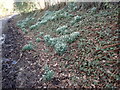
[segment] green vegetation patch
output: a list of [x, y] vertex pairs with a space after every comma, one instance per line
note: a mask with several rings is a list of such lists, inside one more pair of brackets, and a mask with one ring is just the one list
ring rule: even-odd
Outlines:
[[56, 52], [60, 54], [62, 54], [66, 51], [68, 46], [67, 47], [67, 43], [71, 43], [77, 40], [77, 39], [80, 35], [80, 33], [78, 32], [73, 32], [73, 33], [66, 35], [61, 35], [63, 36], [53, 38], [49, 35], [45, 35], [44, 37], [45, 43], [49, 46], [53, 46]]
[[57, 42], [55, 46], [55, 50], [58, 54], [62, 54], [66, 51], [68, 46], [67, 45], [66, 43], [61, 42]]
[[35, 18], [29, 18], [27, 17], [26, 19], [18, 21], [17, 24], [17, 26], [21, 28], [25, 28], [29, 27], [32, 23], [33, 22], [35, 21]]
[[75, 16], [73, 21], [71, 21], [71, 25], [73, 25], [81, 20], [82, 20], [82, 16], [77, 16], [79, 15]]
[[68, 32], [68, 27], [64, 25], [65, 26], [62, 26], [58, 28], [57, 28], [56, 32], [59, 34], [67, 34]]
[[40, 42], [42, 40], [40, 38], [36, 38], [36, 42]]
[[24, 34], [27, 34], [28, 32], [28, 30], [24, 28], [22, 28], [22, 32], [23, 30]]
[[27, 45], [23, 46], [22, 51], [31, 50], [33, 50], [33, 48], [34, 50], [33, 45], [29, 44], [25, 44]]
[[52, 80], [52, 79], [54, 76], [54, 71], [49, 69], [51, 68], [49, 67], [46, 65], [45, 64], [44, 71], [44, 75], [43, 73], [42, 78], [44, 81], [48, 81]]

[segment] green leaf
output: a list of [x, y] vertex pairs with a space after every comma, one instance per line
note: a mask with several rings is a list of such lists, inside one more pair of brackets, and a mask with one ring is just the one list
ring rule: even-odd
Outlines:
[[66, 43], [61, 42], [57, 42], [55, 46], [55, 49], [57, 53], [62, 54], [66, 51], [68, 46], [67, 45]]
[[22, 51], [31, 50], [33, 50], [33, 46], [30, 44], [25, 44], [27, 45], [23, 46]]
[[40, 38], [36, 38], [36, 42], [40, 42], [42, 40]]

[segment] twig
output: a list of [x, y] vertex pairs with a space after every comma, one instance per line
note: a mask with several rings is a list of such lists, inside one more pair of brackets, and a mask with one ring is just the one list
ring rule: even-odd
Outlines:
[[102, 49], [103, 49], [116, 46], [119, 45], [120, 45], [120, 43], [115, 43], [117, 44], [108, 45], [101, 48]]
[[[104, 49], [112, 47], [119, 45], [120, 45], [120, 43], [115, 43], [117, 44], [107, 45], [98, 50], [95, 51], [94, 54], [100, 51], [103, 51], [101, 49]], [[118, 50], [119, 50], [119, 49], [118, 48]]]

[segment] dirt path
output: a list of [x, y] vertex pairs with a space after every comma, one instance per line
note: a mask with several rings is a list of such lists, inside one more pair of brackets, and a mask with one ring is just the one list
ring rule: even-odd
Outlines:
[[0, 44], [1, 46], [3, 42], [4, 44], [5, 36], [6, 31], [7, 33], [8, 28], [8, 24], [7, 24], [12, 17], [17, 16], [15, 15], [10, 15], [12, 16], [5, 17], [1, 19], [0, 20]]
[[[6, 32], [2, 32], [8, 30], [6, 27], [7, 27], [7, 24], [8, 20], [12, 17], [7, 17], [5, 18], [0, 19], [0, 57], [1, 55], [0, 60], [1, 60], [0, 64], [0, 68], [1, 70], [0, 71], [2, 71], [2, 59], [3, 61], [2, 56], [2, 44], [4, 43], [5, 39], [5, 34], [4, 33]], [[0, 77], [2, 77], [2, 72], [0, 72]], [[3, 79], [0, 80], [1, 82], [2, 80]], [[2, 81], [1, 83], [0, 86], [1, 84], [2, 85]], [[2, 86], [1, 86], [1, 87], [2, 87]]]
[[[5, 40], [3, 44], [2, 45], [2, 59], [0, 60], [3, 60], [2, 65], [2, 87], [5, 88], [16, 88], [20, 87], [21, 88], [23, 86], [29, 87], [30, 86], [35, 86], [34, 83], [34, 82], [39, 80], [41, 76], [37, 76], [40, 75], [36, 72], [35, 72], [31, 70], [35, 70], [36, 67], [40, 69], [41, 67], [37, 64], [40, 64], [35, 61], [37, 61], [36, 59], [40, 57], [35, 58], [35, 56], [33, 61], [33, 55], [30, 53], [26, 52], [22, 52], [21, 49], [23, 46], [25, 42], [24, 36], [20, 33], [18, 28], [16, 27], [15, 26], [14, 20], [12, 19], [7, 19], [9, 20], [3, 22], [7, 24], [7, 26], [8, 26], [6, 31], [4, 32], [5, 36]], [[35, 67], [31, 67], [31, 64], [34, 64], [36, 62]], [[29, 82], [27, 81], [28, 79], [29, 77]]]
[[[34, 83], [35, 81], [40, 80], [38, 79], [42, 76], [38, 76], [38, 73], [31, 70], [35, 70], [36, 68], [36, 67], [40, 69], [41, 67], [37, 64], [40, 64], [35, 61], [37, 61], [36, 59], [40, 57], [35, 58], [35, 56], [33, 61], [33, 55], [31, 53], [27, 52], [23, 52], [21, 51], [23, 46], [24, 44], [25, 46], [26, 40], [25, 41], [24, 36], [20, 33], [18, 28], [16, 27], [15, 26], [14, 20], [12, 19], [8, 19], [8, 20], [4, 22], [4, 23], [6, 22], [7, 26], [8, 26], [6, 31], [4, 32], [5, 36], [5, 40], [3, 44], [2, 45], [2, 60], [1, 58], [2, 62], [2, 87], [5, 88], [17, 88], [21, 87], [20, 88], [24, 86], [28, 87], [30, 86], [32, 86], [30, 87], [35, 86]], [[31, 64], [34, 64], [36, 62], [35, 67], [31, 67]], [[28, 80], [30, 81], [27, 81]]]
[[[2, 87], [5, 88], [15, 88], [16, 86], [16, 78], [18, 70], [18, 66], [17, 63], [19, 60], [19, 58], [20, 52], [19, 52], [21, 44], [22, 40], [22, 37], [20, 33], [16, 30], [15, 31], [15, 27], [11, 27], [13, 26], [12, 19], [10, 18], [6, 18], [8, 19], [4, 19], [2, 23], [4, 27], [1, 28], [4, 28], [5, 31], [2, 32], [5, 34], [5, 40], [3, 44], [2, 45], [2, 60], [1, 58], [2, 62]], [[18, 40], [21, 41], [21, 42], [18, 42]]]

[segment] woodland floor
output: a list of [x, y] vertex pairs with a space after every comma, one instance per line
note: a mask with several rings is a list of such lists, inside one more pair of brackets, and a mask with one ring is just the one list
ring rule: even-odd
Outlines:
[[[101, 10], [101, 16], [96, 16], [100, 14], [100, 11], [93, 15], [90, 15], [88, 11], [82, 11], [78, 10], [70, 12], [73, 16], [80, 15], [86, 15], [83, 21], [76, 24], [72, 26], [69, 23], [71, 19], [65, 19], [63, 18], [59, 20], [54, 21], [50, 21], [45, 25], [41, 26], [39, 30], [37, 31], [31, 31], [26, 34], [23, 33], [21, 29], [16, 26], [16, 21], [18, 21], [18, 17], [17, 19], [11, 19], [8, 23], [9, 29], [7, 33], [6, 34], [6, 38], [5, 42], [2, 46], [3, 68], [2, 66], [3, 72], [3, 88], [10, 88], [14, 87], [27, 88], [33, 87], [34, 88], [42, 88], [40, 87], [49, 88], [58, 88], [56, 87], [65, 88], [92, 88], [90, 87], [97, 88], [120, 88], [120, 83], [119, 65], [120, 67], [119, 58], [119, 53], [120, 49], [119, 47], [120, 45], [118, 37], [119, 32], [118, 31], [118, 24], [117, 26], [118, 14], [113, 8], [113, 10], [107, 9], [109, 10]], [[38, 32], [44, 32], [44, 35], [49, 34], [55, 37], [59, 36], [53, 31], [56, 29], [60, 26], [67, 24], [71, 30], [71, 32], [76, 31], [80, 32], [80, 37], [74, 42], [70, 44], [67, 50], [63, 55], [59, 55], [54, 51], [53, 47], [48, 47], [44, 41], [42, 36], [38, 37], [43, 40], [39, 42], [35, 42]], [[42, 80], [42, 76], [43, 76], [45, 71], [44, 69], [45, 65], [49, 66], [50, 70], [54, 70], [54, 75], [52, 79], [50, 81], [46, 81]], [[22, 47], [28, 43], [30, 40], [36, 47], [34, 50], [22, 51]], [[44, 15], [45, 11], [42, 11], [37, 13], [36, 19], [41, 16]], [[103, 15], [102, 12], [106, 12]], [[20, 17], [19, 20], [21, 19]]]

